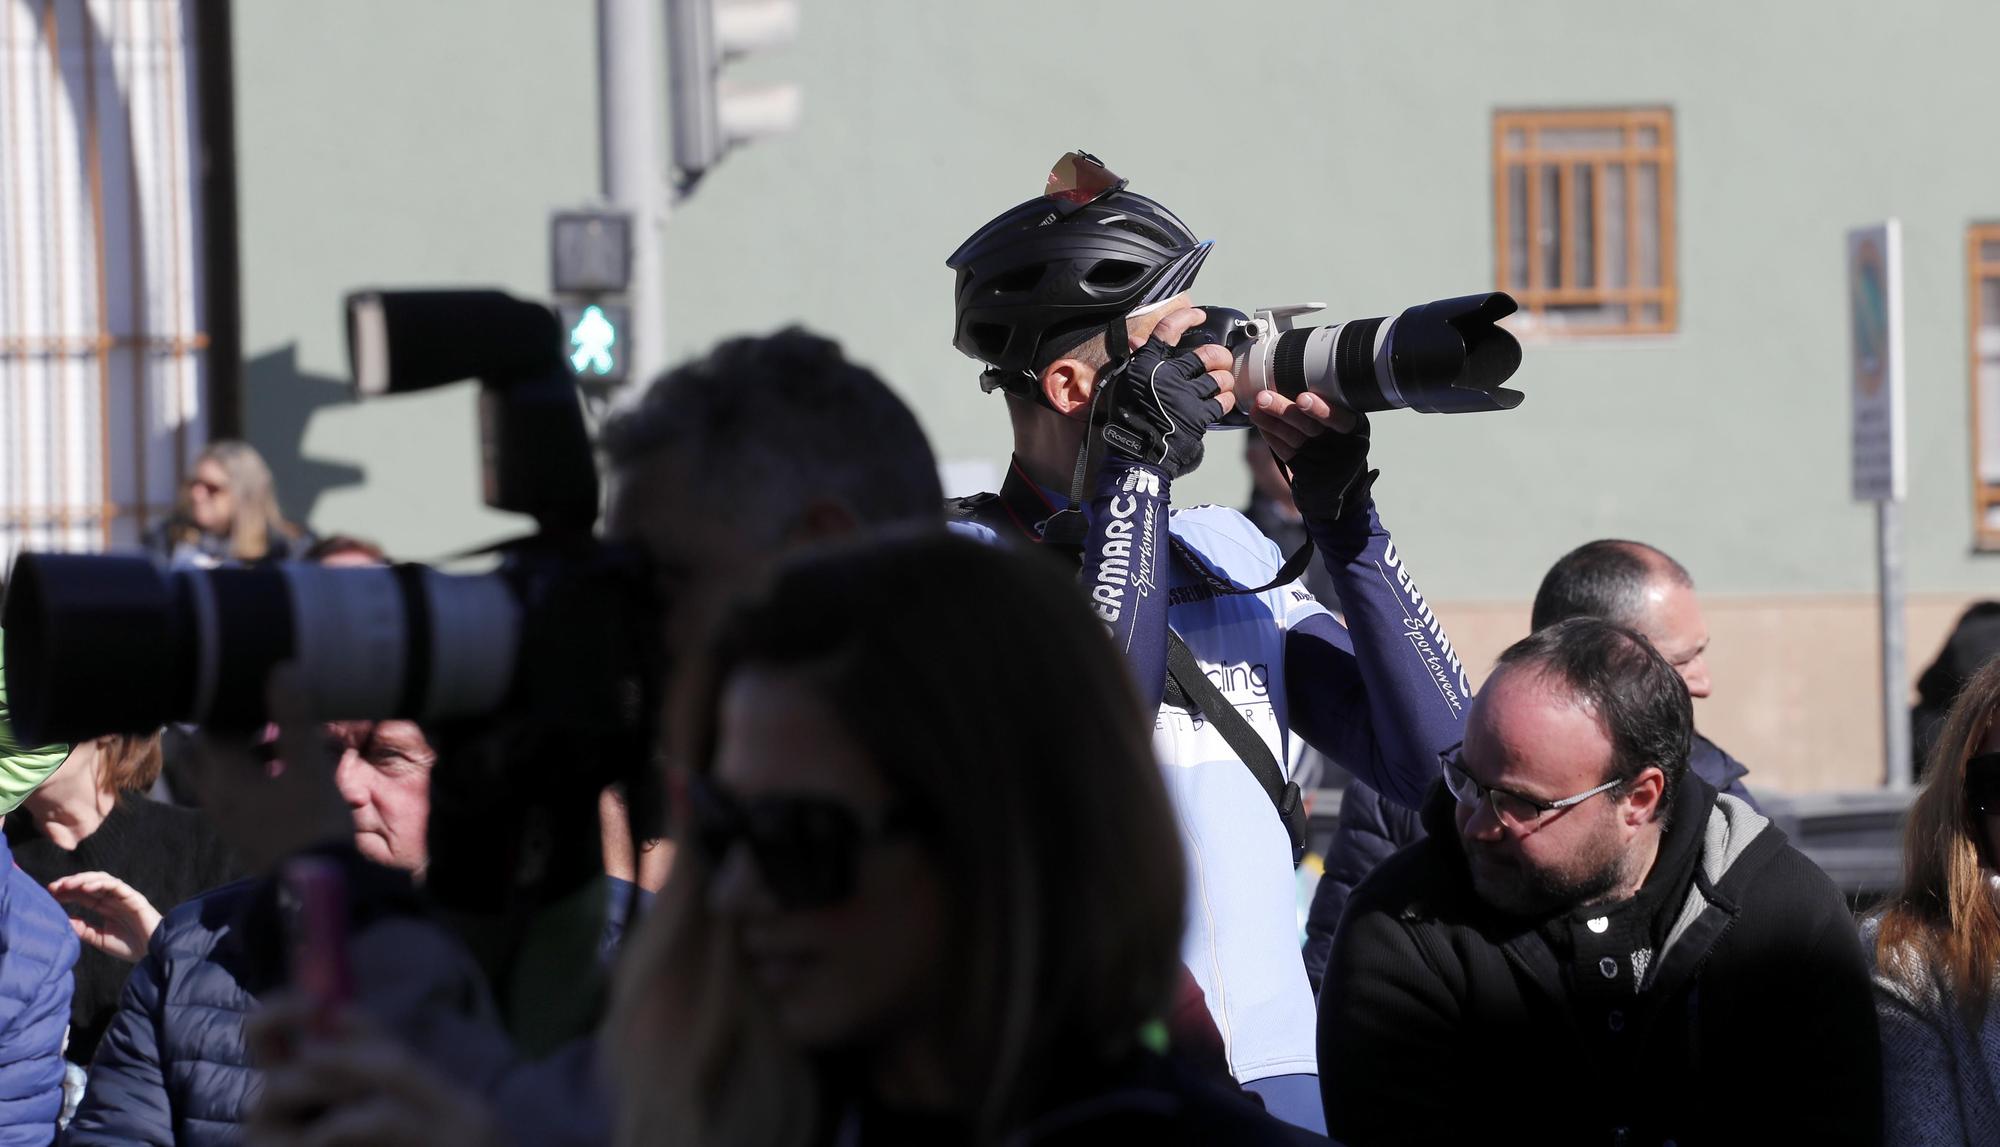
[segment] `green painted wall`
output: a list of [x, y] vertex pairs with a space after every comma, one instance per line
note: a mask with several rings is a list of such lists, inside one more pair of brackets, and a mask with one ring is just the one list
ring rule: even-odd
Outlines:
[[340, 530], [378, 539], [395, 554], [433, 558], [513, 531], [514, 523], [480, 504], [477, 435], [472, 384], [360, 406], [349, 397], [342, 296], [364, 286], [488, 285], [540, 294], [547, 284], [545, 216], [551, 206], [580, 202], [597, 189], [594, 5], [587, 0], [344, 0], [334, 4], [281, 0], [235, 3], [246, 433], [271, 459], [286, 508], [323, 532]]
[[[1004, 459], [1004, 417], [950, 345], [950, 278], [940, 261], [978, 222], [1037, 189], [1051, 159], [1086, 145], [1219, 241], [1198, 295], [1238, 306], [1321, 298], [1337, 317], [1371, 314], [1492, 285], [1491, 113], [1498, 107], [1672, 105], [1677, 116], [1681, 331], [1658, 339], [1529, 346], [1519, 412], [1449, 419], [1396, 413], [1376, 421], [1380, 502], [1433, 597], [1524, 599], [1554, 556], [1593, 535], [1639, 536], [1671, 549], [1711, 591], [1763, 594], [1872, 588], [1872, 514], [1847, 500], [1844, 230], [1894, 214], [1904, 222], [1911, 463], [1908, 523], [1912, 591], [1978, 592], [1993, 583], [1996, 559], [1971, 555], [1963, 235], [1969, 221], [2000, 216], [2000, 151], [1990, 145], [2000, 7], [1969, 1], [1884, 7], [1851, 0], [1713, 1], [1669, 6], [1551, 0], [1245, 4], [805, 0], [801, 42], [741, 70], [805, 85], [808, 117], [800, 132], [732, 155], [668, 224], [669, 331], [677, 357], [729, 333], [800, 322], [837, 335], [910, 398], [946, 461]], [[437, 554], [492, 536], [504, 522], [477, 510], [469, 392], [363, 409], [333, 401], [342, 374], [338, 295], [360, 284], [482, 282], [536, 294], [545, 288], [545, 213], [596, 190], [594, 5], [584, 0], [346, 0], [338, 5], [261, 0], [236, 5], [249, 430], [277, 460], [289, 503], [320, 527], [362, 530], [409, 554]], [[1236, 501], [1245, 482], [1234, 442], [1218, 445], [1183, 497]]]

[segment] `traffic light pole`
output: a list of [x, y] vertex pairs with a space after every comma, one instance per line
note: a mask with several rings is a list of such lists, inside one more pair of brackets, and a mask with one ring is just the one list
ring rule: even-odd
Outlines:
[[664, 157], [663, 91], [660, 83], [663, 39], [659, 0], [598, 0], [600, 43], [600, 141], [603, 195], [611, 206], [630, 213], [632, 265], [627, 297], [630, 305], [629, 377], [644, 385], [666, 367], [663, 230], [669, 210]]

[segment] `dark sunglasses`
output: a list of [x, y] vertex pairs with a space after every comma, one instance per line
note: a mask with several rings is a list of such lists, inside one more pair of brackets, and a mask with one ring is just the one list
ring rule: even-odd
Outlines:
[[186, 485], [192, 490], [198, 490], [212, 497], [222, 493], [225, 487], [217, 483], [199, 478], [191, 478]]
[[831, 798], [792, 796], [740, 798], [703, 776], [690, 777], [687, 790], [693, 844], [712, 868], [719, 868], [737, 844], [746, 845], [764, 883], [781, 906], [791, 911], [827, 907], [853, 895], [861, 856], [865, 848], [913, 830], [914, 820], [897, 808], [871, 823], [852, 807]]
[[1968, 757], [1965, 768], [1965, 788], [1968, 801], [1975, 812], [1985, 816], [2000, 813], [2000, 752], [1987, 752]]

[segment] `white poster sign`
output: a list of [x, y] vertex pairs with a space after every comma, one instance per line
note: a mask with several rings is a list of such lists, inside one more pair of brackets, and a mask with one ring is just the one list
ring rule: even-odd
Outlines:
[[1902, 301], [1900, 265], [1900, 227], [1893, 218], [1884, 223], [1851, 231], [1847, 235], [1847, 274], [1851, 345], [1851, 489], [1855, 501], [1902, 501], [1906, 491]]

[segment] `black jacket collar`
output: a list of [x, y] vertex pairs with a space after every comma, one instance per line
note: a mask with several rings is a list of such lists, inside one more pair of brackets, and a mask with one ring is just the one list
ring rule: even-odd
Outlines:
[[[1691, 772], [1685, 773], [1675, 795], [1670, 829], [1663, 833], [1659, 855], [1641, 893], [1646, 908], [1660, 916], [1659, 935], [1672, 930], [1694, 895], [1706, 902], [1701, 915], [1676, 938], [1671, 963], [1661, 960], [1649, 977], [1649, 986], [1697, 967], [1700, 957], [1719, 937], [1736, 910], [1735, 899], [1720, 892], [1706, 874], [1702, 863], [1709, 819], [1717, 799], [1717, 791]], [[1456, 802], [1439, 781], [1433, 784], [1421, 812], [1424, 826], [1449, 871], [1448, 886], [1462, 923], [1473, 926], [1555, 1000], [1564, 996], [1560, 969], [1550, 945], [1539, 932], [1550, 920], [1513, 917], [1491, 908], [1475, 892], [1455, 819]], [[1422, 911], [1453, 912], [1443, 904]]]

